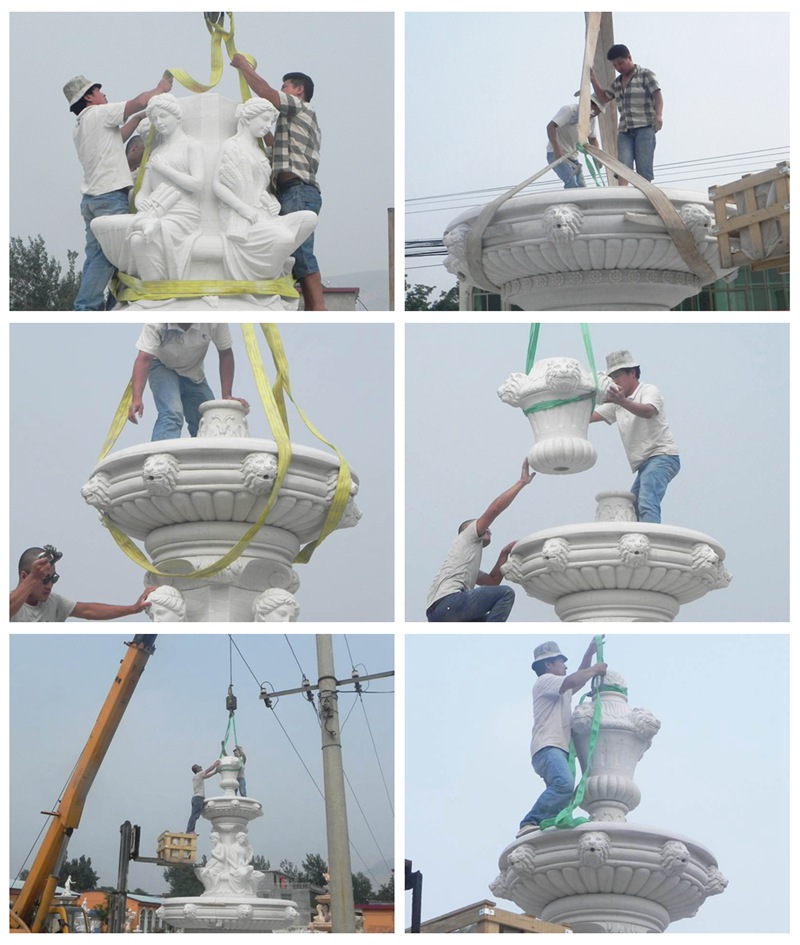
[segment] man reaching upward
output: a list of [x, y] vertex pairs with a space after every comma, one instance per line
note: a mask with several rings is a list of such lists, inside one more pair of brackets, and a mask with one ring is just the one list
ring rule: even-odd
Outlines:
[[491, 541], [490, 525], [513, 501], [522, 489], [531, 482], [535, 474], [525, 460], [522, 465], [521, 477], [513, 485], [494, 500], [479, 518], [463, 522], [443, 564], [429, 591], [426, 615], [429, 622], [506, 622], [516, 597], [510, 587], [499, 587], [503, 577], [501, 569], [506, 562], [515, 540], [503, 547], [496, 563], [489, 573], [480, 571], [482, 551]]

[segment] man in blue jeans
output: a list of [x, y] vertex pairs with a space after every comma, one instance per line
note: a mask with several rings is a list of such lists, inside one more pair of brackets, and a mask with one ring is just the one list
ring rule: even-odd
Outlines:
[[139, 351], [132, 372], [132, 401], [127, 418], [136, 425], [144, 410], [142, 399], [145, 383], [149, 383], [157, 411], [157, 418], [151, 440], [180, 438], [185, 420], [191, 437], [197, 436], [200, 419], [199, 404], [216, 399], [205, 378], [204, 360], [211, 341], [218, 350], [222, 400], [236, 400], [248, 408], [247, 401], [233, 396], [234, 360], [230, 333], [227, 323], [149, 323], [144, 325], [136, 345]]
[[428, 622], [506, 622], [514, 602], [514, 592], [510, 587], [498, 587], [503, 578], [502, 569], [516, 541], [512, 541], [502, 549], [495, 565], [488, 574], [480, 570], [482, 551], [491, 541], [490, 525], [513, 501], [522, 489], [531, 482], [535, 474], [530, 468], [526, 459], [523, 463], [520, 477], [514, 485], [497, 497], [479, 518], [463, 522], [446, 558], [428, 593], [426, 614]]
[[669, 482], [681, 471], [678, 449], [669, 427], [662, 393], [653, 385], [640, 382], [641, 368], [626, 349], [610, 353], [606, 359], [608, 375], [615, 385], [606, 395], [607, 402], [597, 407], [591, 417], [591, 422], [617, 423], [629, 463], [636, 477], [631, 489], [635, 497], [635, 508], [639, 522], [661, 523], [661, 504]]
[[[634, 63], [629, 50], [625, 45], [617, 44], [609, 49], [606, 59], [611, 62], [618, 74], [609, 89], [603, 89], [592, 70], [591, 79], [595, 94], [603, 104], [615, 100], [619, 109], [618, 159], [650, 182], [654, 178], [653, 164], [657, 133], [663, 127], [663, 97], [658, 80], [652, 71]], [[626, 185], [627, 181], [620, 179], [620, 184]]]
[[[314, 93], [314, 83], [308, 75], [300, 72], [292, 72], [284, 75], [280, 89], [274, 88], [257, 73], [242, 54], [236, 53], [231, 60], [231, 65], [240, 70], [250, 88], [260, 97], [268, 100], [280, 111], [273, 136], [266, 135], [267, 144], [272, 146], [272, 179], [282, 215], [308, 209], [319, 216], [322, 200], [317, 178], [320, 156], [321, 134], [315, 110], [310, 103]], [[319, 265], [314, 254], [314, 232], [294, 252], [294, 276], [300, 282], [305, 311], [325, 310], [322, 282]]]
[[596, 644], [593, 638], [577, 671], [567, 676], [567, 657], [562, 654], [557, 643], [550, 641], [535, 647], [532, 668], [538, 677], [532, 691], [534, 720], [531, 743], [531, 754], [533, 770], [544, 780], [546, 788], [532, 808], [522, 819], [517, 838], [539, 829], [540, 823], [557, 815], [569, 804], [574, 786], [574, 778], [568, 762], [571, 733], [572, 695], [582, 689], [594, 676], [606, 674], [607, 667], [605, 663], [590, 664], [596, 652]]
[[116, 268], [106, 258], [91, 228], [91, 223], [96, 217], [130, 213], [128, 195], [132, 185], [131, 174], [124, 148], [125, 137], [131, 133], [140, 119], [131, 117], [141, 112], [155, 95], [170, 91], [173, 83], [171, 76], [164, 77], [154, 89], [140, 94], [127, 102], [109, 103], [100, 83], [91, 82], [83, 76], [75, 76], [62, 88], [71, 112], [77, 117], [77, 124], [73, 132], [74, 143], [83, 169], [81, 212], [85, 223], [86, 235], [85, 260], [75, 307], [75, 311], [103, 311], [106, 307], [105, 290]]
[[220, 763], [218, 758], [212, 765], [205, 769], [199, 764], [192, 765], [192, 782], [193, 794], [192, 794], [190, 815], [185, 833], [190, 834], [196, 833], [196, 826], [205, 805], [205, 792], [204, 781], [216, 773]]

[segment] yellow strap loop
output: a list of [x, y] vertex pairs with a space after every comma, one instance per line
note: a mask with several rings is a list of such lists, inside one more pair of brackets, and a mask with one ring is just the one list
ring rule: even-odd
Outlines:
[[118, 281], [127, 287], [115, 293], [117, 301], [133, 302], [139, 300], [164, 300], [176, 298], [200, 298], [206, 296], [216, 296], [221, 297], [247, 295], [278, 295], [284, 298], [296, 299], [300, 296], [294, 285], [293, 276], [284, 276], [276, 279], [245, 281], [213, 280], [179, 280], [145, 281], [119, 271], [116, 276]]
[[[204, 18], [207, 28], [211, 36], [211, 73], [209, 83], [204, 85], [193, 78], [184, 70], [177, 68], [171, 68], [167, 71], [183, 86], [190, 91], [197, 93], [204, 93], [215, 87], [221, 79], [224, 68], [224, 63], [222, 55], [223, 40], [230, 60], [237, 52], [234, 39], [235, 25], [233, 13], [228, 13], [230, 24], [230, 30], [225, 30], [220, 22], [212, 21], [207, 14]], [[249, 87], [240, 72], [239, 77], [242, 102], [246, 101], [251, 97]], [[246, 53], [242, 53], [246, 60], [255, 68], [257, 64], [255, 58]]]

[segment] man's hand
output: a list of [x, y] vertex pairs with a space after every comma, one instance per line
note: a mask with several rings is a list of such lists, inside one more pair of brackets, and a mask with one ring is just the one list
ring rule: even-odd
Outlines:
[[520, 479], [523, 485], [529, 484], [535, 476], [535, 472], [530, 468], [527, 458], [523, 461]]
[[231, 400], [235, 401], [239, 403], [244, 407], [249, 409], [250, 405], [249, 402], [242, 398], [231, 396], [229, 396], [223, 399]]
[[239, 69], [248, 68], [252, 68], [247, 60], [243, 54], [237, 52], [232, 58], [230, 64], [235, 68]]
[[618, 405], [623, 405], [627, 398], [626, 396], [619, 387], [613, 386], [615, 387], [609, 387], [606, 393], [606, 400]]
[[127, 419], [134, 424], [138, 424], [138, 418], [143, 417], [143, 404], [141, 399], [134, 399], [128, 411]]
[[607, 671], [607, 664], [604, 662], [598, 662], [591, 667], [593, 676], [604, 676]]
[[31, 584], [42, 582], [50, 565], [49, 559], [43, 556], [35, 559], [32, 564], [27, 579]]
[[[587, 649], [586, 653], [590, 658], [597, 653], [597, 645], [596, 638], [592, 637], [591, 641]], [[604, 635], [601, 635], [601, 643], [605, 643], [605, 639]]]
[[173, 86], [173, 77], [170, 75], [165, 75], [156, 86], [156, 93], [159, 94], [170, 92]]
[[147, 597], [156, 589], [157, 585], [147, 586], [137, 601], [133, 606], [135, 608], [134, 612], [137, 613], [141, 612], [150, 606], [149, 602], [147, 601]]

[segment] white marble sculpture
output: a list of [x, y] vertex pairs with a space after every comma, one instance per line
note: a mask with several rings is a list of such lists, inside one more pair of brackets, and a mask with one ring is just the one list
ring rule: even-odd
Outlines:
[[642, 795], [634, 780], [635, 769], [661, 726], [651, 711], [628, 706], [626, 683], [622, 676], [610, 669], [598, 694], [575, 708], [572, 719], [573, 736], [581, 765], [586, 768], [595, 699], [601, 700], [599, 736], [589, 766], [583, 808], [591, 814], [591, 821], [569, 829], [552, 828], [528, 834], [510, 844], [500, 856], [500, 874], [489, 887], [496, 896], [513, 901], [528, 914], [550, 922], [564, 924], [577, 933], [660, 933], [677, 920], [695, 915], [707, 898], [723, 892], [727, 883], [710, 851], [687, 837], [667, 829], [629, 824], [626, 815], [638, 805]]
[[724, 565], [725, 551], [716, 540], [700, 532], [677, 526], [643, 523], [636, 520], [631, 492], [600, 492], [595, 521], [554, 527], [527, 536], [516, 543], [502, 571], [507, 580], [521, 585], [529, 595], [553, 605], [560, 620], [568, 622], [620, 622], [673, 621], [682, 606], [714, 590], [727, 588], [732, 578]]
[[148, 598], [146, 611], [150, 620], [154, 622], [187, 622], [188, 618], [185, 599], [178, 589], [167, 585], [161, 585], [151, 592]]
[[193, 245], [200, 233], [200, 193], [204, 185], [204, 163], [201, 143], [184, 132], [181, 104], [171, 93], [154, 96], [148, 104], [146, 112], [156, 131], [140, 189], [135, 199], [135, 214], [99, 218], [93, 229], [114, 254], [122, 271], [147, 281], [164, 280], [180, 280], [186, 277]]
[[499, 292], [504, 302], [527, 311], [555, 310], [669, 310], [713, 280], [734, 275], [736, 270], [721, 269], [717, 241], [711, 232], [712, 209], [706, 195], [680, 190], [664, 190], [665, 196], [681, 216], [708, 268], [704, 278], [694, 274], [682, 257], [667, 227], [648, 199], [634, 187], [586, 188], [555, 192], [525, 193], [507, 200], [491, 218], [480, 238], [480, 270], [468, 256], [468, 237], [484, 208], [478, 207], [465, 212], [449, 224], [443, 238], [449, 254], [444, 266], [464, 283]]
[[[313, 231], [318, 217], [307, 210], [277, 218], [276, 199], [267, 191], [271, 167], [257, 140], [274, 121], [275, 111], [267, 101], [255, 98], [244, 107], [210, 92], [176, 99], [171, 93], [154, 97], [147, 108], [156, 132], [133, 214], [99, 217], [91, 225], [105, 255], [121, 272], [142, 281], [148, 297], [118, 304], [117, 310], [164, 309], [190, 311], [211, 308], [228, 311], [297, 309], [298, 302], [292, 287], [292, 251]], [[226, 287], [236, 282], [250, 284], [232, 295]]]
[[540, 359], [534, 363], [529, 374], [514, 373], [498, 388], [498, 395], [503, 402], [521, 409], [527, 416], [534, 434], [535, 444], [526, 456], [530, 465], [536, 472], [558, 475], [573, 474], [592, 468], [598, 455], [588, 438], [588, 428], [594, 403], [603, 403], [606, 391], [613, 384], [605, 374], [598, 374], [597, 381], [579, 361], [566, 357]]
[[[176, 576], [166, 578], [154, 573], [146, 575], [145, 583], [171, 587], [184, 597], [188, 621], [253, 622], [253, 604], [264, 591], [280, 589], [294, 596], [301, 582], [292, 563], [303, 545], [318, 538], [334, 498], [339, 463], [334, 455], [315, 449], [293, 444], [291, 460], [276, 501], [265, 522], [242, 555], [218, 573], [201, 578], [180, 576], [217, 564], [258, 519], [273, 494], [278, 465], [275, 441], [250, 437], [246, 419], [248, 409], [236, 401], [209, 401], [201, 406], [202, 419], [197, 437], [145, 443], [113, 452], [101, 461], [81, 491], [85, 501], [131, 538], [143, 540], [148, 555], [159, 570]], [[354, 504], [359, 481], [353, 472], [351, 494], [338, 528], [357, 526], [361, 514]]]
[[224, 235], [223, 246], [226, 275], [233, 280], [272, 279], [280, 275], [285, 260], [310, 234], [316, 225], [317, 217], [312, 211], [300, 211], [280, 216], [280, 203], [268, 190], [272, 167], [259, 144], [264, 135], [272, 129], [278, 114], [277, 109], [264, 99], [253, 98], [236, 109], [237, 133], [222, 145], [213, 182], [214, 192], [221, 202], [221, 215]]
[[254, 853], [248, 837], [248, 824], [263, 815], [262, 803], [251, 797], [242, 797], [236, 794], [237, 778], [241, 765], [239, 759], [231, 755], [222, 757], [218, 770], [222, 794], [207, 798], [201, 817], [211, 822], [211, 850], [205, 865], [194, 869], [204, 888], [202, 896], [172, 898], [165, 900], [158, 913], [168, 925], [186, 932], [269, 932], [286, 928], [294, 924], [298, 916], [296, 904], [289, 900], [261, 898], [258, 894], [265, 876], [252, 865]]
[[253, 618], [255, 622], [297, 622], [300, 610], [298, 603], [292, 594], [282, 588], [270, 588], [257, 597], [253, 604]]

